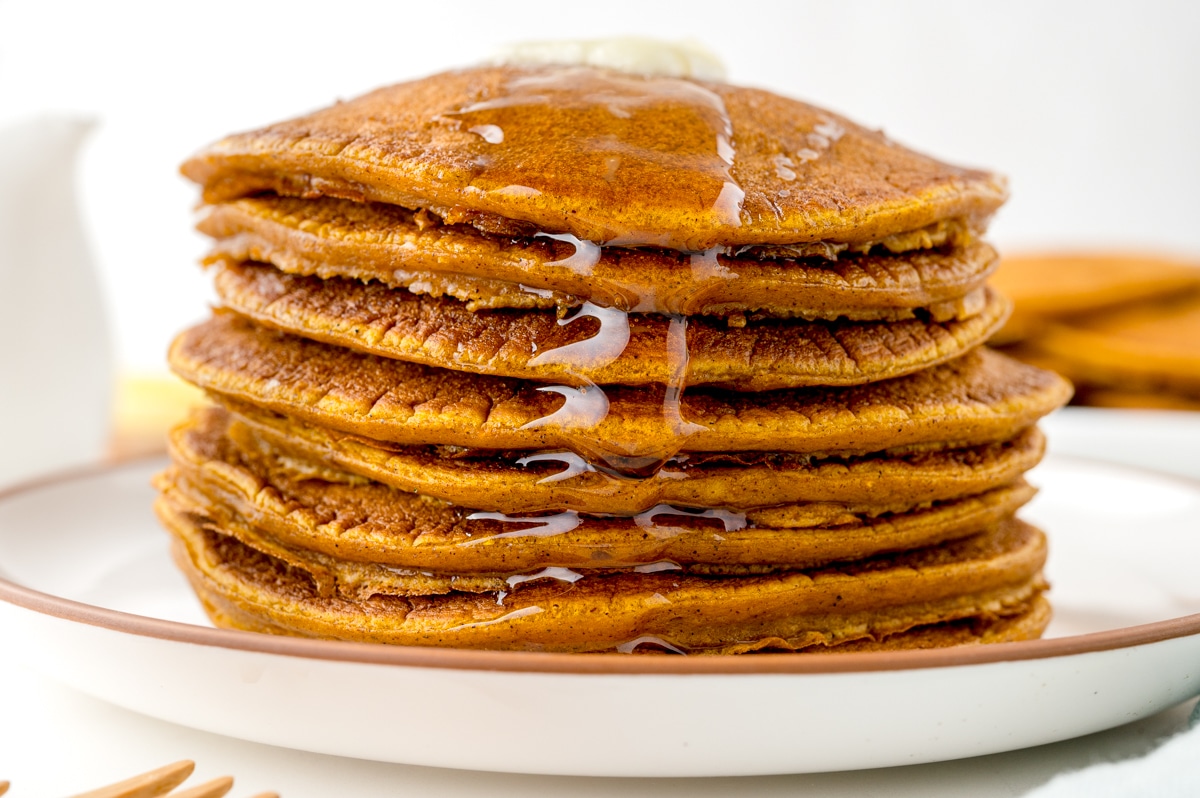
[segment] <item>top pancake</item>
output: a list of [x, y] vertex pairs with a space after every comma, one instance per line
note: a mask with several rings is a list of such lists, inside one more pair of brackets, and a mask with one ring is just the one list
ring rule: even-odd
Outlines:
[[226, 138], [184, 163], [183, 173], [202, 186], [208, 203], [266, 192], [305, 197], [329, 196], [429, 209], [447, 221], [502, 234], [567, 233], [584, 240], [621, 246], [651, 246], [698, 252], [715, 246], [782, 245], [816, 242], [857, 245], [956, 218], [979, 230], [1007, 196], [1003, 179], [989, 173], [951, 166], [908, 150], [840, 116], [761, 90], [669, 78], [642, 77], [583, 67], [486, 67], [455, 71], [389, 87], [302, 117]]

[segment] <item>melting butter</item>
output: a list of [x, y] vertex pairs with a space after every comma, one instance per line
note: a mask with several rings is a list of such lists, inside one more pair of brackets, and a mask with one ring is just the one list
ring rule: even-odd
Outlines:
[[515, 43], [501, 48], [492, 59], [492, 63], [520, 65], [574, 65], [604, 68], [641, 75], [721, 81], [726, 77], [725, 67], [717, 56], [694, 40], [669, 42], [646, 37], [628, 36], [585, 40], [556, 40]]

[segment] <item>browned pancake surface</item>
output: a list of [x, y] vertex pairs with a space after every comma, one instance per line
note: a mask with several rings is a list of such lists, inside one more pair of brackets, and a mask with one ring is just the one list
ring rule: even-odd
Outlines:
[[1008, 516], [1033, 495], [1033, 489], [1020, 481], [963, 499], [917, 505], [855, 505], [832, 502], [791, 505], [741, 513], [729, 511], [689, 511], [661, 505], [633, 518], [563, 512], [516, 518], [493, 512], [478, 512], [413, 493], [402, 492], [315, 461], [299, 459], [272, 448], [242, 430], [222, 411], [210, 408], [171, 433], [172, 470], [160, 477], [159, 486], [175, 505], [211, 519], [221, 530], [255, 529], [235, 535], [259, 549], [249, 535], [343, 560], [444, 573], [512, 574], [543, 567], [622, 568], [661, 563], [805, 568], [831, 562], [930, 545], [983, 530]]
[[226, 313], [185, 332], [171, 345], [171, 367], [187, 380], [219, 396], [279, 412], [340, 431], [381, 441], [505, 449], [564, 449], [606, 457], [668, 456], [676, 451], [769, 451], [862, 453], [926, 442], [974, 444], [1008, 439], [1066, 401], [1071, 389], [1061, 378], [982, 349], [907, 377], [850, 388], [816, 388], [748, 394], [699, 389], [687, 391], [673, 417], [668, 396], [661, 387], [559, 388], [505, 378], [465, 374], [366, 355], [269, 331]]
[[954, 167], [908, 150], [837, 115], [761, 90], [662, 78], [646, 78], [585, 68], [481, 67], [450, 72], [381, 89], [294, 120], [226, 138], [185, 163], [183, 173], [204, 187], [206, 201], [215, 202], [269, 190], [298, 197], [331, 196], [431, 209], [450, 222], [466, 222], [502, 233], [566, 232], [588, 241], [664, 246], [693, 252], [717, 245], [778, 244], [819, 241], [858, 243], [921, 228], [943, 219], [962, 218], [980, 226], [1007, 196], [1003, 180], [985, 172]]
[[[225, 306], [262, 324], [316, 340], [390, 358], [456, 370], [572, 385], [589, 383], [635, 385], [670, 382], [677, 370], [668, 342], [672, 320], [658, 314], [635, 314], [589, 306], [566, 320], [547, 310], [470, 312], [459, 300], [422, 296], [376, 283], [287, 275], [265, 265], [241, 264], [220, 266], [214, 283]], [[687, 321], [686, 383], [755, 391], [815, 385], [854, 385], [900, 376], [955, 357], [985, 341], [1004, 322], [1009, 304], [1000, 296], [988, 292], [979, 313], [961, 321], [817, 322], [758, 320], [737, 328], [704, 316]]]
[[535, 578], [517, 584], [503, 596], [455, 592], [429, 597], [374, 596], [358, 601], [319, 595], [307, 573], [203, 526], [160, 501], [159, 515], [177, 537], [175, 556], [215, 618], [244, 618], [246, 624], [289, 634], [398, 644], [571, 651], [610, 651], [649, 635], [688, 649], [747, 650], [766, 640], [779, 647], [796, 648], [886, 637], [919, 626], [963, 619], [1021, 615], [1029, 610], [1045, 585], [1039, 574], [1045, 558], [1045, 538], [1039, 531], [1018, 521], [1008, 521], [993, 532], [936, 547], [809, 571], [735, 578], [656, 573], [587, 574], [578, 579]]
[[[250, 447], [272, 449], [299, 459], [324, 463], [405, 491], [418, 493], [467, 507], [513, 514], [570, 511], [636, 515], [661, 504], [695, 507], [751, 509], [796, 503], [837, 502], [850, 504], [901, 505], [962, 498], [1010, 484], [1039, 462], [1044, 452], [1044, 438], [1037, 428], [1026, 429], [1010, 440], [964, 448], [932, 445], [928, 449], [887, 451], [857, 457], [837, 456], [822, 457], [772, 452], [692, 453], [675, 457], [650, 477], [631, 479], [601, 471], [568, 451], [519, 452], [461, 451], [446, 447], [392, 446], [347, 435], [237, 403], [238, 435]], [[776, 518], [771, 523], [794, 523]]]
[[983, 242], [970, 242], [968, 232], [945, 223], [922, 233], [925, 248], [906, 252], [797, 259], [760, 258], [753, 253], [704, 256], [665, 251], [588, 247], [547, 237], [514, 238], [484, 235], [470, 226], [441, 224], [429, 216], [393, 206], [325, 198], [316, 200], [260, 195], [206, 208], [198, 228], [216, 239], [214, 258], [265, 261], [288, 273], [369, 280], [421, 292], [449, 295], [468, 302], [471, 310], [487, 307], [548, 307], [579, 304], [580, 299], [615, 308], [670, 313], [723, 315], [758, 310], [775, 316], [815, 318], [900, 319], [911, 317], [914, 308], [932, 308], [937, 318], [949, 318], [960, 298], [979, 288], [998, 260], [994, 249]]

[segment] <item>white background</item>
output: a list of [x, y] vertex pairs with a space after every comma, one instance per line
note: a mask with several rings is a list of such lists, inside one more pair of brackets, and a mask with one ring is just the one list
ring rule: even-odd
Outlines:
[[89, 141], [80, 176], [84, 207], [112, 318], [119, 362], [126, 368], [157, 370], [172, 333], [204, 315], [210, 295], [205, 276], [194, 266], [204, 244], [190, 229], [195, 190], [177, 175], [177, 166], [190, 152], [227, 133], [276, 121], [380, 85], [474, 62], [505, 41], [635, 34], [700, 40], [724, 59], [733, 82], [759, 85], [824, 105], [947, 160], [992, 168], [1010, 176], [1013, 198], [993, 226], [993, 238], [1004, 251], [1047, 247], [1162, 251], [1200, 259], [1200, 3], [1188, 2], [664, 2], [613, 0], [602, 3], [534, 2], [254, 2], [142, 3], [120, 0], [22, 3], [0, 0], [0, 124], [43, 112], [94, 114], [102, 122]]

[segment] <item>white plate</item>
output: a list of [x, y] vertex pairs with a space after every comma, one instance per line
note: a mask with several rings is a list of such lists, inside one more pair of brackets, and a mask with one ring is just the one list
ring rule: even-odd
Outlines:
[[44, 671], [84, 692], [155, 717], [222, 734], [304, 750], [403, 763], [516, 772], [608, 776], [749, 775], [891, 766], [997, 752], [1083, 735], [1148, 715], [1200, 693], [1200, 486], [1187, 481], [1084, 460], [1051, 457], [1033, 475], [1044, 490], [1023, 515], [1050, 532], [1056, 620], [1046, 640], [997, 646], [829, 657], [765, 655], [738, 658], [582, 656], [403, 648], [273, 637], [211, 628], [166, 554], [166, 538], [150, 512], [149, 478], [158, 464], [135, 464], [37, 483], [0, 495], [0, 623], [7, 652], [22, 652]]

